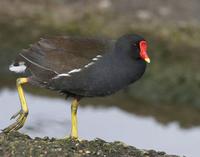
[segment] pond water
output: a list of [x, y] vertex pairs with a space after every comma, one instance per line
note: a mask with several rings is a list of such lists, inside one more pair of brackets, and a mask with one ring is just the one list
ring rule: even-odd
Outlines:
[[[89, 99], [80, 106], [78, 111], [79, 129], [79, 136], [84, 139], [93, 139], [97, 137], [109, 141], [122, 141], [127, 144], [144, 149], [154, 149], [166, 152], [170, 154], [184, 155], [190, 157], [198, 157], [200, 152], [199, 148], [200, 142], [200, 128], [197, 124], [195, 127], [182, 128], [177, 120], [165, 123], [157, 122], [163, 120], [158, 120], [154, 114], [147, 114], [146, 116], [140, 112], [131, 112], [127, 112], [128, 110], [118, 107], [117, 101], [113, 104], [109, 99], [103, 102], [99, 101], [99, 105], [92, 105], [95, 100]], [[70, 101], [67, 101], [59, 97], [39, 96], [31, 93], [32, 92], [26, 92], [27, 101], [29, 106], [30, 112], [28, 119], [24, 127], [20, 131], [33, 137], [37, 136], [42, 137], [46, 136], [62, 138], [70, 134]], [[20, 108], [17, 91], [14, 89], [3, 88], [0, 93], [0, 104], [1, 108], [0, 113], [0, 129], [2, 129], [11, 123], [10, 119], [11, 115], [18, 111]], [[170, 112], [174, 112], [174, 108], [172, 107]], [[136, 105], [140, 107], [140, 104]], [[152, 109], [155, 106], [151, 106]]]

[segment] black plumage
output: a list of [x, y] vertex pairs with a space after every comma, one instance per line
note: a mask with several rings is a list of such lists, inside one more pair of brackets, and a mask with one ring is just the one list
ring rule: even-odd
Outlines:
[[28, 49], [22, 51], [16, 59], [14, 63], [14, 67], [22, 63], [27, 67], [26, 70], [31, 72], [29, 78], [29, 82], [35, 85], [59, 91], [68, 95], [83, 97], [89, 97], [109, 95], [125, 87], [137, 80], [143, 75], [146, 67], [146, 63], [140, 54], [140, 42], [146, 40], [138, 35], [125, 35], [115, 41], [106, 39], [85, 38], [77, 37], [54, 37], [42, 39]]

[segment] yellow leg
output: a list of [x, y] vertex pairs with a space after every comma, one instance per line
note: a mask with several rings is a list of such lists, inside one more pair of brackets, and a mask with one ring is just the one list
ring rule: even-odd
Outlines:
[[71, 136], [72, 138], [76, 138], [77, 139], [78, 138], [78, 134], [77, 121], [77, 114], [78, 104], [78, 100], [76, 99], [74, 99], [71, 105]]
[[28, 114], [28, 107], [26, 103], [26, 101], [23, 90], [22, 85], [23, 84], [27, 83], [28, 82], [28, 78], [18, 78], [16, 82], [16, 84], [20, 100], [21, 104], [21, 110], [12, 116], [11, 119], [13, 119], [17, 117], [18, 116], [19, 116], [16, 121], [16, 122], [12, 124], [3, 130], [3, 132], [7, 133], [12, 131], [16, 131], [23, 127], [24, 124], [27, 118]]

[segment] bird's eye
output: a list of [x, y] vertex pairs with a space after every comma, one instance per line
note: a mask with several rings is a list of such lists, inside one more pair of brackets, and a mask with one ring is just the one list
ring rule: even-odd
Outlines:
[[135, 43], [134, 42], [133, 46], [137, 46], [139, 44]]

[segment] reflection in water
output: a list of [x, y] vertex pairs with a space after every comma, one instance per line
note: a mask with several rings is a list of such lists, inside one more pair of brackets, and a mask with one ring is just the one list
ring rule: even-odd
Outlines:
[[[87, 139], [92, 139], [96, 137], [102, 138], [108, 141], [120, 140], [128, 144], [133, 145], [139, 148], [161, 150], [171, 154], [176, 154], [197, 157], [199, 155], [198, 148], [200, 144], [200, 128], [186, 129], [182, 129], [175, 123], [171, 123], [165, 126], [158, 123], [151, 117], [146, 118], [125, 112], [115, 107], [103, 108], [105, 107], [80, 106], [79, 113], [79, 125], [80, 137]], [[69, 103], [62, 99], [54, 99], [27, 94], [27, 99], [30, 110], [29, 118], [25, 126], [21, 131], [33, 136], [46, 136], [62, 138], [70, 133], [70, 107]], [[14, 113], [19, 110], [19, 103], [16, 91], [4, 90], [0, 94], [1, 101], [0, 106], [1, 106], [0, 115], [0, 129], [1, 129], [10, 124], [9, 118]]]
[[[81, 100], [81, 106], [89, 106], [104, 107], [106, 108], [115, 106], [116, 107], [121, 109], [126, 112], [140, 116], [147, 117], [152, 117], [157, 121], [162, 124], [166, 125], [172, 122], [177, 122], [180, 127], [185, 128], [190, 128], [198, 126], [200, 126], [200, 108], [196, 106], [188, 104], [189, 105], [163, 104], [154, 104], [148, 103], [138, 102], [134, 99], [133, 98], [128, 96], [129, 94], [124, 91], [121, 91], [112, 96], [100, 98], [91, 98], [87, 99], [85, 98]], [[60, 96], [58, 93], [44, 89], [35, 87], [33, 86], [28, 85], [24, 87], [31, 93], [31, 94], [39, 96], [58, 98]], [[5, 82], [2, 84], [0, 84], [0, 90], [4, 87], [8, 87], [12, 90], [16, 88], [15, 85], [15, 80], [12, 76], [10, 80], [2, 80], [2, 82], [0, 78], [0, 83]]]

